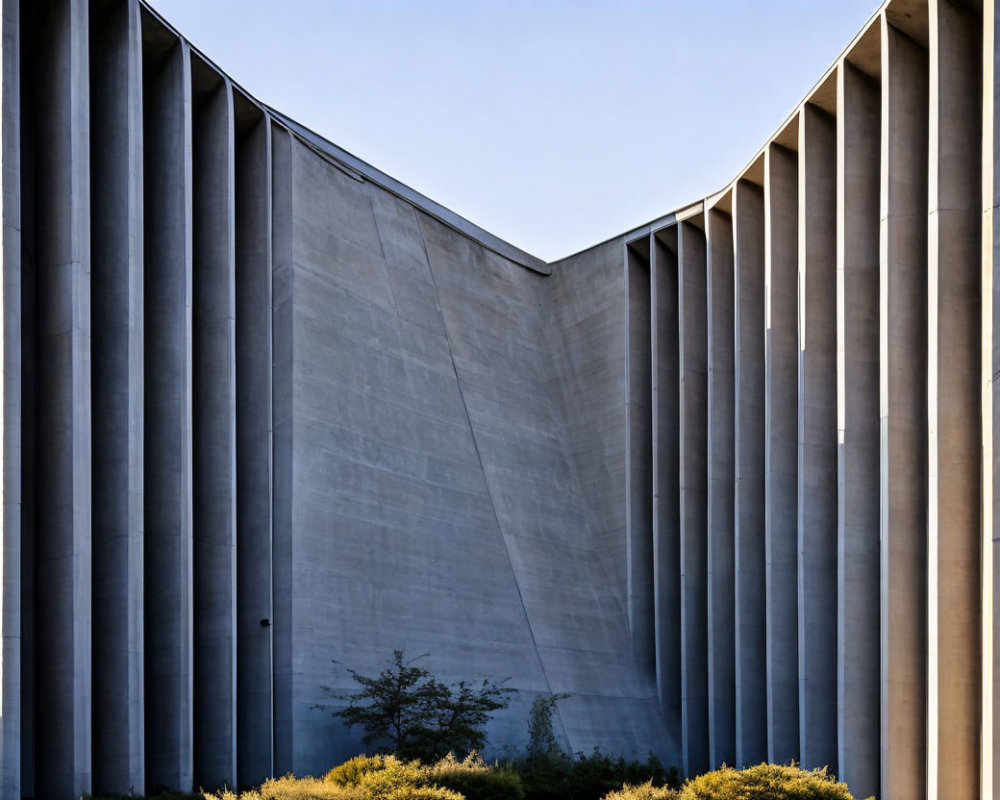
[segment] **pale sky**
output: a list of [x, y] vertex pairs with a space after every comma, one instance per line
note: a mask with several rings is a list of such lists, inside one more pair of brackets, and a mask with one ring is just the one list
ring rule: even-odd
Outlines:
[[151, 4], [195, 45], [252, 94], [373, 165], [506, 240], [548, 261], [568, 255], [714, 192], [730, 181], [803, 97], [877, 8], [874, 0], [157, 0]]

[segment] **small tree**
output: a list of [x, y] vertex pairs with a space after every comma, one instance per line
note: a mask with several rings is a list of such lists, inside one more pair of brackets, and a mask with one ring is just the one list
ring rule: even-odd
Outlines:
[[527, 758], [529, 762], [539, 762], [545, 760], [564, 760], [566, 756], [555, 734], [553, 724], [553, 712], [558, 701], [569, 698], [568, 694], [560, 693], [558, 694], [538, 695], [533, 701], [530, 712], [528, 730]]
[[324, 686], [324, 691], [336, 700], [347, 700], [347, 706], [333, 711], [348, 727], [359, 726], [364, 730], [363, 740], [366, 746], [379, 745], [403, 758], [435, 761], [451, 751], [463, 756], [484, 746], [486, 737], [483, 729], [491, 713], [508, 707], [513, 690], [505, 686], [506, 680], [498, 681], [486, 679], [476, 686], [463, 680], [452, 687], [434, 678], [428, 670], [415, 664], [423, 655], [408, 660], [402, 650], [396, 650], [386, 668], [376, 677], [365, 676], [350, 668], [345, 668], [360, 688], [352, 694], [339, 694]]

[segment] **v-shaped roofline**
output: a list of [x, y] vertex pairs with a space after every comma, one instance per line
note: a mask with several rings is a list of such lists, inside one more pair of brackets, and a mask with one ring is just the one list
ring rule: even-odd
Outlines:
[[[719, 190], [620, 233], [586, 246], [548, 262], [514, 245], [351, 153], [320, 134], [257, 99], [248, 91], [230, 78], [234, 88], [262, 110], [270, 119], [288, 130], [298, 140], [329, 162], [357, 180], [367, 180], [405, 201], [459, 233], [516, 264], [542, 275], [551, 275], [554, 264], [565, 261], [621, 237], [628, 242], [675, 223], [679, 220], [723, 203], [739, 180], [759, 182], [755, 177], [767, 148], [774, 143], [790, 145], [781, 139], [791, 129], [803, 107], [810, 103], [835, 112], [836, 97], [835, 72], [848, 59], [866, 73], [877, 72], [879, 65], [864, 62], [864, 56], [852, 59], [852, 54], [863, 49], [865, 41], [879, 32], [878, 24], [882, 14], [888, 14], [893, 24], [918, 41], [926, 36], [926, 31], [908, 29], [908, 15], [905, 9], [916, 0], [884, 0], [819, 79], [730, 182]], [[218, 72], [226, 74], [215, 62], [196, 47], [145, 0], [140, 0], [141, 5]]]

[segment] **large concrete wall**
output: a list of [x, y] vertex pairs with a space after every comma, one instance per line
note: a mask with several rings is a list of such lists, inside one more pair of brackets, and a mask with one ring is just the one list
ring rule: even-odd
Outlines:
[[292, 467], [293, 473], [291, 761], [278, 769], [316, 770], [356, 749], [357, 735], [312, 708], [324, 699], [320, 685], [349, 690], [349, 674], [330, 659], [364, 672], [376, 669], [394, 647], [430, 655], [425, 663], [445, 678], [510, 677], [519, 697], [492, 730], [491, 747], [523, 745], [529, 702], [539, 692], [571, 693], [559, 706], [560, 734], [572, 750], [615, 749], [639, 753], [663, 747], [658, 716], [648, 700], [655, 687], [635, 666], [619, 596], [594, 589], [608, 585], [574, 463], [564, 440], [562, 397], [548, 337], [546, 279], [502, 258], [367, 182], [359, 182], [297, 141], [291, 144], [292, 296]]
[[995, 568], [997, 310], [996, 3], [888, 0], [731, 185], [699, 202], [550, 266], [516, 249], [255, 101], [139, 0], [2, 0], [3, 423], [0, 642], [0, 800], [254, 783], [275, 772], [316, 772], [361, 749], [360, 737], [318, 706], [352, 687], [348, 669], [372, 674], [401, 647], [444, 679], [509, 678], [517, 696], [489, 725], [489, 754], [523, 747], [532, 698], [562, 692], [555, 729], [568, 750], [659, 756], [687, 773], [770, 758], [832, 768], [859, 796], [1000, 798]]

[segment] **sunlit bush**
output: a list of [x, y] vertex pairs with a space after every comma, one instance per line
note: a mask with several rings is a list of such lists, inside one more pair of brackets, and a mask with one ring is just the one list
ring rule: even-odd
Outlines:
[[677, 800], [678, 796], [677, 790], [664, 786], [654, 786], [651, 780], [639, 785], [626, 784], [621, 789], [610, 792], [604, 796], [604, 800]]
[[347, 787], [331, 783], [312, 777], [296, 778], [290, 775], [268, 780], [258, 789], [248, 790], [238, 794], [228, 790], [215, 794], [205, 793], [206, 800], [365, 800], [364, 795], [357, 787]]
[[855, 800], [846, 785], [828, 774], [825, 768], [809, 771], [793, 766], [777, 765], [765, 763], [739, 770], [725, 767], [691, 779], [683, 786], [679, 794], [679, 800]]
[[387, 756], [380, 754], [370, 756], [366, 755], [355, 756], [328, 771], [324, 776], [324, 781], [344, 786], [358, 785], [365, 774], [383, 769]]

